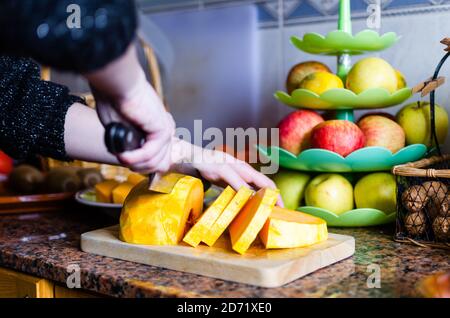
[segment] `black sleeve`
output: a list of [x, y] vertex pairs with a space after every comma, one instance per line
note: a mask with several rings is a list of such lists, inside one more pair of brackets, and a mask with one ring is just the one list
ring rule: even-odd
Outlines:
[[[60, 69], [78, 72], [88, 72], [102, 67], [121, 55], [126, 49], [134, 37], [136, 26], [136, 15], [134, 1], [127, 0], [0, 0], [0, 52], [12, 55], [21, 55], [31, 57], [43, 64]], [[79, 7], [80, 19], [76, 20]]]
[[65, 118], [68, 108], [75, 102], [85, 103], [81, 98], [70, 95], [67, 87], [50, 82], [40, 80], [39, 66], [29, 59], [4, 56], [0, 56], [0, 148], [9, 155], [17, 159], [22, 159], [34, 154], [38, 154], [62, 160], [68, 160], [65, 150], [64, 135], [64, 128]]

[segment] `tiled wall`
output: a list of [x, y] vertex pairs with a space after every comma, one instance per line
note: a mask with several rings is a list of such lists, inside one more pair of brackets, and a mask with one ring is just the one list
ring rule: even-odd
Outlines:
[[[261, 27], [275, 26], [278, 24], [279, 10], [278, 12], [279, 3], [283, 3], [284, 20], [288, 24], [319, 22], [328, 21], [335, 18], [338, 8], [339, 0], [232, 0], [137, 0], [140, 7], [148, 13], [175, 10], [194, 10], [237, 5], [252, 4], [256, 5], [258, 9], [258, 17]], [[384, 14], [395, 14], [429, 10], [445, 6], [450, 4], [450, 0], [351, 0], [352, 11], [355, 16], [366, 16], [367, 5], [380, 1]]]
[[[283, 3], [285, 24], [293, 24], [329, 21], [337, 14], [339, 4], [339, 0], [284, 0]], [[407, 12], [413, 10], [422, 10], [435, 8], [449, 2], [444, 0], [379, 0], [384, 14], [390, 14], [403, 12]], [[259, 20], [262, 26], [266, 26], [277, 25], [279, 1], [265, 1], [261, 3], [257, 3], [259, 10]], [[351, 0], [352, 12], [353, 16], [366, 16], [368, 4], [377, 3], [377, 0]]]

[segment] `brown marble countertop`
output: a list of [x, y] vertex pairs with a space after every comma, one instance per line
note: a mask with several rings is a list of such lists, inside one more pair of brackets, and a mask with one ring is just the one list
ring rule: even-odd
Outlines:
[[[303, 297], [413, 297], [420, 296], [416, 284], [427, 275], [450, 269], [450, 253], [446, 250], [424, 248], [393, 242], [393, 225], [387, 227], [347, 229], [330, 229], [330, 232], [352, 235], [356, 240], [356, 252], [354, 256], [279, 288], [268, 289], [214, 279], [85, 253], [80, 250], [80, 234], [87, 231], [113, 225], [113, 221], [96, 210], [79, 206], [75, 206], [65, 211], [31, 214], [0, 216], [0, 267], [12, 269], [65, 284], [68, 275], [67, 268], [70, 264], [79, 264], [81, 275], [81, 288], [114, 297]], [[368, 277], [373, 273], [369, 264], [379, 265], [381, 272], [380, 288], [367, 288]]]

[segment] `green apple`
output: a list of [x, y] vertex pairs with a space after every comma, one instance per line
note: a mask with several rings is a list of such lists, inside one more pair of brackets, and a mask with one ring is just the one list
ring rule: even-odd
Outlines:
[[372, 57], [368, 57], [360, 60], [352, 67], [348, 74], [346, 81], [346, 88], [357, 94], [359, 94], [364, 91], [371, 88], [385, 88], [391, 93], [395, 92], [398, 87], [398, 82], [397, 75], [394, 68], [386, 61], [380, 58]]
[[371, 208], [380, 210], [386, 213], [391, 213], [396, 211], [396, 182], [395, 178], [392, 174], [385, 172], [371, 173], [363, 177], [356, 183], [354, 191], [355, 201], [357, 208]]
[[322, 174], [315, 177], [308, 185], [305, 192], [306, 205], [326, 209], [339, 215], [354, 208], [353, 193], [353, 188], [350, 182], [342, 176], [338, 174]]
[[297, 209], [303, 199], [305, 190], [308, 183], [311, 177], [307, 174], [295, 171], [283, 170], [278, 172], [278, 173], [272, 178], [280, 192], [284, 204], [286, 208], [293, 210]]
[[[406, 135], [406, 144], [424, 144], [429, 147], [432, 145], [431, 138], [430, 104], [426, 102], [415, 102], [417, 103], [412, 103], [405, 106], [400, 110], [396, 117], [398, 123], [403, 129]], [[435, 103], [435, 114], [436, 134], [440, 144], [444, 144], [448, 131], [448, 115], [445, 109]]]

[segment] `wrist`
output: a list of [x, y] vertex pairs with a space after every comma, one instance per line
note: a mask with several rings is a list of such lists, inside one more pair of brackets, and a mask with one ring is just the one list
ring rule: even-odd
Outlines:
[[176, 164], [179, 163], [190, 163], [194, 164], [198, 161], [204, 149], [193, 144], [173, 136], [172, 141], [172, 162]]

